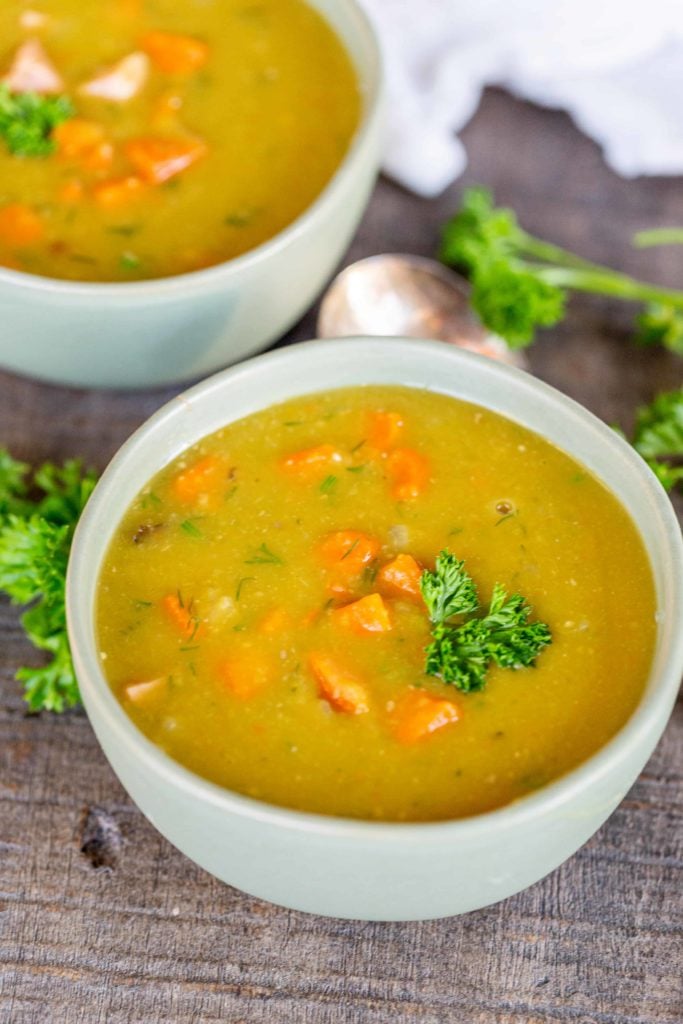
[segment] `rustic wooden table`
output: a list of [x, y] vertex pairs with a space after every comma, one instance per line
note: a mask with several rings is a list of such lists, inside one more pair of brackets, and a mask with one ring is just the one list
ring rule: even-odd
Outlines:
[[[386, 1024], [413, 1020], [429, 1024], [527, 1024], [556, 1021], [598, 1024], [680, 1024], [683, 1017], [683, 705], [679, 702], [666, 735], [636, 786], [610, 820], [582, 850], [554, 874], [514, 899], [466, 917], [425, 923], [375, 924], [320, 919], [267, 905], [215, 881], [173, 849], [136, 810], [109, 769], [83, 713], [27, 717], [13, 673], [32, 653], [22, 638], [13, 609], [0, 607], [0, 1020], [4, 1024], [161, 1024], [165, 1022], [231, 1022], [235, 1024]], [[683, 279], [682, 252], [634, 253], [628, 237], [637, 227], [683, 221], [683, 184], [678, 180], [620, 181], [607, 171], [598, 152], [561, 114], [542, 112], [492, 91], [465, 134], [471, 162], [466, 179], [494, 185], [499, 199], [516, 207], [525, 225], [596, 259], [672, 284]], [[610, 302], [576, 300], [564, 325], [546, 335], [531, 351], [534, 371], [608, 420], [628, 422], [635, 406], [659, 388], [679, 385], [682, 363], [661, 352], [636, 350], [629, 341], [629, 315]], [[100, 468], [131, 431], [174, 392], [98, 393], [52, 388], [0, 373], [0, 442], [27, 460], [81, 455]], [[457, 202], [460, 184], [433, 203], [419, 200], [383, 181], [378, 188], [348, 259], [380, 251], [433, 252], [439, 224]], [[98, 868], [81, 850], [88, 813], [110, 823], [112, 869]], [[313, 310], [286, 340], [312, 336], [315, 320]]]

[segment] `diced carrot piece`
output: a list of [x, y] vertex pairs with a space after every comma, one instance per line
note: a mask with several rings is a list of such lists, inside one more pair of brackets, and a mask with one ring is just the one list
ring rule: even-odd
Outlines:
[[217, 674], [220, 684], [232, 694], [241, 700], [248, 700], [260, 694], [273, 683], [276, 673], [272, 660], [258, 650], [251, 649], [234, 652], [217, 666]]
[[44, 225], [38, 213], [30, 206], [20, 203], [12, 203], [0, 208], [0, 241], [11, 247], [20, 247], [33, 244], [41, 240], [44, 235]]
[[282, 468], [288, 472], [308, 478], [325, 472], [344, 461], [343, 455], [330, 444], [321, 444], [313, 447], [295, 452], [282, 459], [280, 464]]
[[58, 200], [65, 204], [75, 204], [81, 201], [84, 196], [84, 188], [83, 183], [78, 179], [72, 178], [65, 181], [60, 187], [57, 194]]
[[369, 413], [366, 434], [366, 438], [368, 446], [380, 452], [385, 453], [396, 447], [404, 428], [404, 419], [399, 413], [381, 410]]
[[93, 197], [100, 206], [111, 209], [121, 207], [139, 198], [146, 188], [145, 184], [138, 176], [130, 175], [125, 177], [101, 182], [93, 187]]
[[141, 43], [142, 48], [161, 71], [167, 74], [187, 75], [195, 72], [205, 64], [209, 55], [209, 48], [207, 44], [200, 40], [190, 36], [160, 31], [150, 31], [142, 38]]
[[127, 157], [144, 180], [152, 184], [161, 184], [187, 169], [207, 153], [207, 145], [200, 139], [156, 137], [149, 136], [130, 140], [124, 148]]
[[94, 172], [107, 170], [111, 166], [114, 156], [114, 147], [112, 143], [104, 139], [85, 153], [80, 161], [82, 166], [85, 170]]
[[96, 171], [108, 168], [112, 162], [114, 150], [113, 145], [105, 138], [105, 129], [100, 123], [81, 118], [73, 118], [57, 126], [53, 133], [59, 152], [65, 159], [77, 161], [84, 169]]
[[387, 608], [381, 596], [377, 593], [373, 593], [334, 611], [333, 616], [334, 621], [360, 635], [367, 633], [381, 633], [390, 631], [392, 627]]
[[162, 599], [161, 606], [169, 622], [185, 640], [196, 639], [204, 633], [203, 625], [193, 610], [192, 602], [185, 603], [179, 593], [169, 593]]
[[451, 701], [439, 698], [419, 690], [411, 689], [400, 699], [391, 716], [391, 723], [393, 734], [400, 743], [408, 745], [421, 741], [442, 728], [460, 720], [461, 716], [461, 709]]
[[158, 678], [130, 684], [126, 686], [124, 692], [126, 697], [135, 704], [141, 706], [152, 702], [163, 695], [167, 685], [167, 677], [160, 677]]
[[257, 628], [260, 633], [268, 635], [274, 634], [286, 629], [290, 622], [290, 616], [284, 607], [275, 607], [268, 612], [261, 620]]
[[83, 95], [118, 103], [127, 102], [137, 95], [143, 88], [149, 75], [149, 58], [146, 53], [134, 52], [123, 58], [119, 62], [88, 81], [80, 85], [78, 91]]
[[392, 496], [397, 500], [409, 500], [418, 497], [425, 489], [429, 481], [430, 467], [428, 459], [415, 450], [407, 447], [393, 450], [389, 455], [387, 461], [387, 467], [392, 483]]
[[401, 553], [379, 570], [377, 581], [381, 588], [390, 596], [422, 602], [420, 583], [423, 571], [418, 562], [410, 555]]
[[349, 530], [341, 530], [328, 535], [318, 546], [318, 553], [323, 564], [330, 573], [329, 588], [331, 592], [342, 595], [350, 594], [349, 586], [378, 555], [382, 545], [378, 539], [359, 531]]
[[330, 656], [320, 653], [312, 653], [309, 658], [309, 665], [318, 685], [319, 694], [336, 710], [353, 715], [364, 713], [369, 710], [369, 701], [366, 689], [360, 681]]
[[30, 92], [46, 95], [62, 92], [64, 88], [64, 82], [44, 50], [41, 42], [36, 39], [29, 39], [20, 46], [16, 52], [9, 71], [2, 80], [13, 93]]
[[213, 502], [227, 485], [228, 474], [226, 466], [222, 460], [212, 454], [200, 458], [178, 473], [171, 482], [171, 488], [176, 498], [187, 504], [201, 504], [206, 505]]
[[66, 157], [75, 157], [79, 156], [104, 139], [106, 134], [104, 126], [99, 122], [83, 118], [75, 117], [56, 126], [53, 132], [53, 137], [60, 153]]

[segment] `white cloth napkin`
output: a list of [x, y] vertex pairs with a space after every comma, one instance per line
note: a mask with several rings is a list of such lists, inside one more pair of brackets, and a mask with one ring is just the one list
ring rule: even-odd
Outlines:
[[678, 174], [683, 172], [683, 0], [361, 0], [377, 28], [384, 54], [388, 88], [388, 134], [384, 165], [385, 172], [419, 195], [435, 196], [464, 170], [467, 155], [456, 134], [475, 112], [484, 86], [498, 85], [525, 99], [568, 111], [578, 126], [601, 145], [607, 163], [625, 178], [645, 174]]

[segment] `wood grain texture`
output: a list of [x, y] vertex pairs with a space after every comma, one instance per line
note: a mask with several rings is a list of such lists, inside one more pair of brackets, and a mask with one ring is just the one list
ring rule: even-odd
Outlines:
[[[681, 1024], [683, 1013], [683, 705], [679, 703], [663, 740], [634, 789], [601, 831], [563, 867], [522, 895], [464, 918], [414, 924], [377, 924], [325, 920], [272, 907], [217, 882], [176, 852], [138, 813], [109, 770], [83, 714], [26, 716], [12, 673], [32, 654], [21, 637], [14, 611], [3, 605], [0, 609], [0, 1023], [9, 1024], [161, 1024], [172, 1022], [251, 1024], [533, 1024]], [[543, 112], [492, 91], [464, 136], [472, 160], [465, 179], [494, 185], [499, 199], [516, 207], [526, 227], [574, 247], [585, 255], [672, 284], [683, 281], [683, 254], [670, 250], [635, 253], [627, 245], [633, 229], [683, 220], [683, 183], [679, 180], [619, 181], [605, 169], [597, 149], [577, 133], [563, 115]], [[665, 353], [637, 351], [629, 342], [629, 313], [613, 303], [585, 298], [573, 302], [567, 321], [536, 344], [532, 353], [533, 370], [610, 421], [629, 422], [635, 405], [659, 388], [679, 385], [682, 363]], [[0, 442], [30, 460], [82, 455], [100, 468], [130, 432], [172, 394], [172, 390], [127, 394], [55, 389], [0, 373]], [[419, 201], [384, 181], [379, 186], [348, 259], [382, 251], [433, 252], [439, 224], [458, 201], [459, 185], [436, 202]], [[93, 857], [81, 852], [84, 821], [97, 808], [123, 840], [112, 870], [93, 868]], [[314, 334], [313, 312], [291, 334], [287, 342]]]

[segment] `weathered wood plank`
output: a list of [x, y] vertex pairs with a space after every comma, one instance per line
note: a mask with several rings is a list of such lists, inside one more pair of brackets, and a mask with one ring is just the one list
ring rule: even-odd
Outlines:
[[[109, 770], [83, 714], [26, 717], [12, 674], [30, 656], [12, 609], [0, 608], [0, 1023], [5, 1024], [163, 1024], [173, 1022], [255, 1024], [383, 1024], [416, 1021], [426, 1024], [681, 1024], [683, 1009], [683, 706], [680, 702], [664, 738], [636, 786], [604, 828], [566, 865], [530, 890], [496, 907], [458, 919], [414, 924], [376, 924], [325, 920], [272, 907], [218, 883], [177, 853], [139, 814]], [[493, 92], [465, 134], [472, 161], [466, 179], [494, 185], [501, 200], [517, 208], [526, 226], [598, 258], [671, 284], [683, 279], [683, 253], [635, 253], [628, 248], [629, 233], [642, 226], [680, 221], [680, 181], [621, 182], [606, 171], [594, 146], [581, 138], [562, 115], [542, 112]], [[615, 304], [587, 298], [573, 304], [568, 320], [533, 347], [534, 370], [609, 420], [629, 421], [636, 403], [681, 380], [681, 363], [665, 353], [636, 351], [629, 343], [629, 315]], [[100, 394], [52, 388], [0, 374], [0, 441], [31, 460], [81, 455], [101, 467], [127, 435], [173, 392]], [[382, 182], [348, 258], [384, 251], [432, 252], [440, 223], [457, 200], [457, 187], [434, 204], [418, 200]], [[114, 870], [96, 870], [80, 851], [84, 814], [94, 807], [109, 814], [124, 841]], [[309, 315], [287, 340], [312, 336], [315, 316]]]

